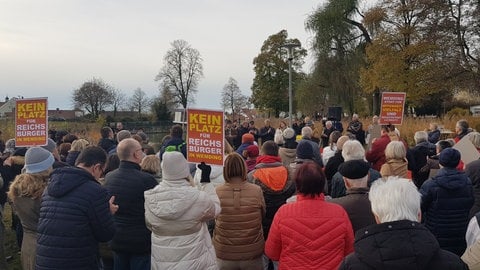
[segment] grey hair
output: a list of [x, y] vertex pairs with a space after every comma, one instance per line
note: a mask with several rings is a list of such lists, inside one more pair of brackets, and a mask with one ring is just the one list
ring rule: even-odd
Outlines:
[[417, 144], [422, 142], [426, 142], [428, 139], [428, 133], [424, 131], [416, 131], [414, 135], [414, 139]]
[[403, 142], [399, 141], [392, 141], [386, 145], [385, 154], [386, 159], [402, 159], [406, 157], [406, 150], [404, 145]]
[[402, 220], [419, 221], [420, 205], [421, 196], [416, 187], [410, 180], [391, 176], [386, 179], [379, 179], [372, 184], [369, 194], [369, 199], [371, 203], [372, 212], [376, 215], [380, 223]]
[[359, 141], [355, 140], [348, 140], [343, 144], [342, 151], [342, 157], [343, 157], [345, 161], [354, 160], [365, 160], [365, 150], [361, 143]]
[[480, 148], [480, 133], [478, 132], [471, 132], [466, 135], [467, 137], [473, 144], [476, 148]]
[[313, 132], [311, 128], [309, 127], [303, 127], [301, 131], [301, 133], [302, 137], [307, 138], [311, 138]]

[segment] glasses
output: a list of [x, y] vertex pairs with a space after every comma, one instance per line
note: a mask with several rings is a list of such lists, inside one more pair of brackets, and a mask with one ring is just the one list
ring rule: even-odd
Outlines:
[[97, 164], [99, 169], [100, 169], [101, 173], [102, 176], [104, 173], [104, 168], [105, 170], [104, 166], [105, 165], [103, 165], [99, 163]]

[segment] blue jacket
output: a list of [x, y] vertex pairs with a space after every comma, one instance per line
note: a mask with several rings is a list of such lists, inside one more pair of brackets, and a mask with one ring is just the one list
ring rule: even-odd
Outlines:
[[454, 168], [443, 168], [438, 171], [436, 176], [424, 182], [420, 190], [422, 197], [421, 205], [423, 217], [423, 221], [425, 225], [439, 241], [440, 247], [461, 256], [466, 248], [465, 235], [469, 220], [469, 212], [474, 202], [473, 188], [470, 180], [464, 173], [459, 171]]
[[127, 161], [121, 161], [118, 169], [107, 174], [105, 178], [105, 187], [115, 198], [115, 202], [119, 207], [114, 217], [114, 219], [117, 231], [111, 243], [112, 250], [116, 252], [128, 253], [142, 255], [150, 254], [151, 248], [151, 233], [147, 228], [145, 223], [144, 196], [144, 192], [155, 187], [158, 183], [153, 176], [140, 170], [140, 166], [135, 163]]
[[90, 173], [83, 169], [74, 167], [65, 167], [54, 170], [48, 185], [44, 192], [41, 203], [38, 230], [36, 265], [36, 270], [51, 269], [98, 269], [98, 243], [110, 241], [115, 233], [113, 218], [110, 212], [108, 192], [98, 183]]

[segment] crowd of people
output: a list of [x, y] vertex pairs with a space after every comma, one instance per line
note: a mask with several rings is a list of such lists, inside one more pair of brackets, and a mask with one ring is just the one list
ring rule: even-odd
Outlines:
[[[414, 136], [415, 146], [409, 147], [393, 124], [379, 125], [377, 115], [366, 129], [355, 113], [345, 130], [333, 121], [315, 122], [309, 117], [296, 121], [291, 128], [282, 120], [275, 129], [270, 119], [265, 119], [263, 127], [257, 128], [254, 121], [238, 123], [226, 119], [225, 132], [224, 166], [187, 163], [187, 146], [182, 126], [174, 124], [156, 152], [142, 130], [132, 132], [119, 125], [116, 130], [105, 126], [99, 131], [101, 138], [95, 143], [72, 133], [54, 131], [44, 147], [16, 148], [14, 139], [8, 140], [3, 148], [0, 169], [3, 184], [0, 195], [1, 207], [10, 202], [23, 269], [139, 269], [450, 269], [480, 269], [480, 159], [464, 164], [461, 153], [453, 146], [465, 137], [480, 151], [480, 134], [471, 129], [465, 120], [457, 121], [455, 138], [442, 140], [437, 124], [431, 124], [428, 131], [417, 131]], [[3, 247], [5, 228], [0, 221], [0, 269], [7, 269]]]

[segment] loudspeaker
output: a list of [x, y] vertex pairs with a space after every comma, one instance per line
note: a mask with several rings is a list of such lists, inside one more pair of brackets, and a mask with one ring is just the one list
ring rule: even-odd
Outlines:
[[342, 117], [342, 107], [337, 106], [335, 107], [328, 107], [328, 111], [327, 118], [329, 120], [337, 121], [341, 121]]

